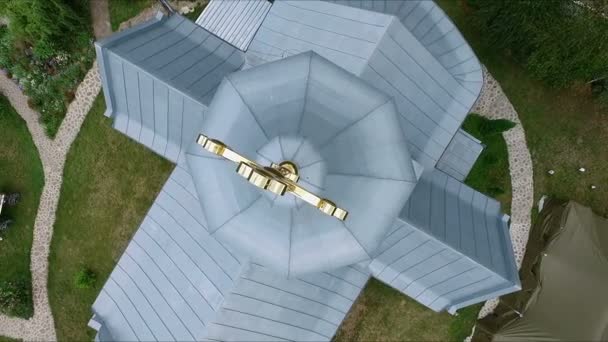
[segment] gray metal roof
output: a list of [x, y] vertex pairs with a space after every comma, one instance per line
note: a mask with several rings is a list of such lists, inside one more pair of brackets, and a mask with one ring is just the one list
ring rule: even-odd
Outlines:
[[436, 311], [447, 310], [452, 313], [461, 307], [516, 291], [521, 288], [508, 231], [507, 217], [501, 214], [499, 203], [438, 170], [434, 170], [423, 174], [394, 227], [377, 251], [369, 267], [375, 277]]
[[196, 22], [196, 23], [242, 51], [246, 51], [250, 43], [269, 10], [272, 5], [270, 1], [266, 0], [231, 1], [221, 0], [210, 0]]
[[464, 130], [459, 129], [446, 149], [435, 167], [459, 181], [464, 181], [484, 148], [480, 141], [472, 136]]
[[252, 264], [250, 269], [244, 272], [235, 288], [218, 314], [217, 318], [209, 327], [207, 338], [215, 340], [232, 340], [249, 341], [272, 340], [329, 341], [332, 337], [369, 278], [369, 271], [356, 266], [343, 267], [331, 271], [304, 275], [297, 278], [287, 279], [256, 264]]
[[[245, 54], [181, 16], [159, 17], [96, 44], [108, 115], [114, 118], [114, 127], [153, 150], [178, 164], [96, 300], [91, 324], [99, 331], [99, 340], [187, 340], [202, 339], [267, 340], [274, 339], [329, 340], [372, 272], [374, 276], [436, 310], [453, 310], [519, 289], [519, 283], [505, 220], [497, 203], [434, 168], [481, 90], [481, 72], [476, 58], [446, 15], [431, 1], [361, 2], [361, 6], [372, 6], [372, 11], [317, 1], [293, 2], [275, 1]], [[200, 197], [190, 173], [206, 171], [186, 163], [185, 151], [193, 143], [221, 80], [234, 71], [312, 50], [392, 97], [400, 116], [401, 129], [414, 159], [424, 165], [426, 170], [399, 218], [378, 248], [369, 252], [374, 259], [349, 266], [287, 278], [250, 261], [208, 233], [209, 219], [200, 205]], [[289, 138], [269, 145], [267, 152], [296, 148]], [[273, 95], [288, 101], [289, 88], [279, 87]], [[247, 100], [247, 92], [242, 90], [246, 102], [255, 107], [255, 98]], [[326, 125], [317, 125], [315, 134], [323, 134]], [[260, 73], [258, 87], [269, 74]], [[351, 188], [347, 197], [358, 197]], [[259, 107], [271, 113], [281, 110]], [[353, 7], [360, 2], [347, 2]]]
[[398, 115], [390, 98], [312, 51], [228, 75], [220, 86], [199, 130], [214, 139], [218, 139], [245, 156], [257, 159], [263, 166], [288, 160], [298, 165], [302, 184], [312, 189], [321, 197], [330, 199], [350, 212], [345, 222], [331, 218], [292, 196], [274, 196], [250, 185], [231, 169], [232, 163], [211, 154], [193, 141], [187, 157], [201, 204], [208, 220], [208, 229], [215, 237], [259, 263], [285, 275], [293, 275], [334, 269], [368, 259], [392, 225], [415, 185], [417, 180], [404, 136], [399, 128]]
[[[408, 140], [410, 151], [415, 159], [429, 169], [434, 167], [465, 118], [480, 92], [483, 79], [479, 62], [462, 36], [440, 8], [433, 1], [345, 1], [348, 6], [316, 1], [277, 1], [272, 7], [250, 46], [247, 55], [248, 62], [255, 65], [305, 51], [312, 50], [363, 79], [393, 97], [401, 116], [401, 126]], [[361, 6], [375, 10], [370, 11], [357, 8]]]
[[435, 58], [452, 76], [475, 96], [479, 93], [483, 82], [483, 76], [479, 61], [462, 35], [448, 16], [433, 1], [421, 0], [396, 1], [392, 0], [322, 0], [349, 6], [387, 14], [395, 16], [403, 25]]
[[460, 308], [465, 306], [519, 290], [521, 288], [518, 280], [506, 279], [492, 270], [485, 267], [466, 255], [447, 245], [433, 236], [404, 220], [397, 220], [394, 228], [387, 236], [383, 243], [379, 248], [376, 256], [369, 265], [372, 275], [379, 280], [407, 295], [422, 304], [436, 311], [446, 310], [452, 314]]
[[367, 271], [355, 265], [289, 279], [254, 264], [228, 250], [225, 246], [207, 233], [206, 220], [198, 203], [192, 179], [186, 168], [177, 165], [162, 189], [93, 305], [94, 316], [90, 325], [100, 331], [99, 340], [155, 340], [166, 341], [171, 340], [188, 341], [206, 339], [231, 340], [267, 340], [276, 338], [306, 340], [329, 340], [370, 276]]
[[473, 189], [438, 170], [434, 170], [423, 174], [409, 200], [400, 215], [400, 219], [409, 223], [478, 263], [482, 265], [506, 279], [516, 281], [518, 277], [508, 230], [508, 216], [502, 214], [499, 202]]
[[245, 61], [242, 52], [228, 44], [181, 16], [177, 15], [166, 17], [159, 13], [155, 19], [113, 35], [96, 43], [97, 52], [107, 109], [106, 115], [114, 118], [114, 127], [130, 137], [170, 160], [176, 162], [182, 159], [185, 149], [195, 136], [196, 130], [200, 125], [204, 112], [219, 84], [225, 75], [240, 68]]

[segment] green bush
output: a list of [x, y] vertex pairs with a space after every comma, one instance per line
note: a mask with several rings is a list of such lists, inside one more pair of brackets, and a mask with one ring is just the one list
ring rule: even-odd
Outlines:
[[32, 317], [32, 307], [31, 296], [28, 284], [25, 280], [18, 280], [16, 281], [8, 281], [0, 282], [0, 312], [10, 316], [27, 317]]
[[48, 134], [54, 136], [63, 118], [77, 86], [94, 60], [94, 50], [88, 22], [89, 14], [84, 0], [4, 0], [7, 4], [2, 8], [3, 15], [9, 19], [9, 27], [0, 27], [0, 68], [6, 69], [30, 98], [30, 105], [40, 112]]
[[509, 130], [515, 126], [513, 122], [503, 119], [492, 120], [481, 116], [477, 114], [470, 114], [465, 120], [462, 126], [463, 129], [481, 141], [485, 147], [473, 167], [465, 181], [466, 184], [479, 191], [494, 198], [498, 198], [502, 201], [509, 200], [503, 196], [509, 196], [510, 192], [510, 181], [507, 146], [501, 134], [502, 133]]
[[76, 274], [74, 278], [74, 283], [76, 288], [83, 289], [87, 289], [92, 288], [95, 284], [96, 280], [96, 276], [95, 272], [90, 269], [86, 267], [82, 267]]
[[474, 12], [474, 21], [479, 25], [484, 37], [495, 47], [509, 52], [527, 68], [533, 76], [557, 87], [571, 86], [576, 81], [587, 82], [608, 75], [608, 20], [602, 15], [600, 6], [595, 6], [593, 2], [584, 2], [592, 5], [579, 5], [571, 0], [532, 1], [490, 0], [467, 0]]

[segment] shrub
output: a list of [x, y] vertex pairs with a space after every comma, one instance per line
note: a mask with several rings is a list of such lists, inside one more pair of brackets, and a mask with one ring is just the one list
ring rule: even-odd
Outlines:
[[96, 279], [96, 274], [90, 269], [86, 267], [82, 267], [76, 274], [74, 278], [75, 287], [81, 289], [87, 289], [91, 288], [95, 285]]
[[75, 89], [92, 63], [94, 55], [90, 31], [86, 24], [88, 16], [84, 0], [7, 0], [2, 10], [9, 19], [9, 27], [0, 27], [0, 68], [5, 68], [19, 84], [30, 99], [31, 106], [40, 112], [48, 134], [54, 136], [64, 116]]
[[32, 306], [30, 288], [28, 285], [28, 281], [24, 280], [18, 280], [16, 281], [8, 281], [0, 282], [0, 312], [11, 316], [26, 317], [32, 317]]
[[510, 182], [508, 156], [507, 147], [501, 133], [507, 131], [515, 126], [515, 123], [505, 119], [491, 120], [476, 114], [470, 114], [465, 120], [462, 127], [463, 129], [480, 140], [485, 147], [469, 174], [465, 182], [466, 184], [483, 193], [492, 197], [498, 197], [510, 194]]

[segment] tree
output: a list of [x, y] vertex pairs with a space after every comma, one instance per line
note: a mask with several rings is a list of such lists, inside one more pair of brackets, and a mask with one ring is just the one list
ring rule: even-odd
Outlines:
[[9, 20], [9, 31], [15, 41], [19, 41], [32, 48], [33, 54], [37, 57], [44, 60], [50, 58], [55, 55], [58, 50], [67, 48], [73, 40], [83, 29], [83, 22], [71, 7], [61, 0], [9, 0], [4, 9], [4, 14]]

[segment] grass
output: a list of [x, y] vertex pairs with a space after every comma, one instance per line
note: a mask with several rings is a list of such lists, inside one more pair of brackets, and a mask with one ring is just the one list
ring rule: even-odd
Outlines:
[[371, 279], [344, 321], [334, 339], [335, 342], [349, 341], [461, 341], [470, 333], [480, 306], [474, 306], [461, 310], [457, 316], [453, 316], [446, 312], [437, 313], [425, 307], [408, 297], [387, 286], [375, 279]]
[[10, 315], [15, 315], [28, 318], [32, 316], [33, 310], [31, 294], [30, 253], [34, 223], [44, 182], [44, 176], [41, 162], [36, 148], [25, 123], [11, 106], [8, 100], [0, 94], [0, 191], [11, 192], [19, 192], [23, 195], [21, 201], [16, 207], [5, 207], [2, 212], [2, 217], [9, 217], [14, 221], [0, 243], [0, 284], [4, 282], [21, 282], [27, 285], [27, 294], [22, 303], [17, 309], [7, 312], [0, 307], [0, 311]]
[[[526, 133], [526, 138], [532, 157], [534, 172], [535, 202], [545, 193], [561, 199], [571, 199], [590, 207], [600, 215], [608, 216], [608, 137], [608, 111], [593, 99], [588, 88], [582, 86], [569, 89], [553, 89], [534, 79], [505, 52], [499, 51], [482, 39], [482, 35], [473, 24], [467, 9], [461, 1], [447, 0], [439, 0], [439, 4], [454, 21], [481, 60], [500, 84], [517, 111]], [[577, 171], [579, 167], [585, 167], [588, 171], [582, 174]], [[552, 177], [546, 172], [552, 169], [556, 171]], [[597, 189], [591, 190], [590, 185], [596, 185]]]
[[[88, 115], [79, 134], [68, 155], [51, 248], [50, 260], [49, 295], [56, 326], [58, 339], [62, 341], [83, 341], [92, 339], [92, 330], [86, 328], [91, 315], [91, 306], [118, 259], [137, 228], [172, 169], [171, 164], [112, 128], [110, 119], [103, 116], [105, 108], [103, 96], [99, 95]], [[76, 288], [75, 277], [85, 267], [96, 274], [96, 282], [89, 288]]]
[[476, 190], [496, 199], [500, 201], [505, 212], [508, 212], [511, 204], [511, 180], [509, 172], [508, 150], [504, 139], [501, 133], [505, 130], [515, 124], [506, 120], [491, 120], [480, 116], [476, 114], [470, 114], [465, 120], [462, 127], [465, 131], [481, 141], [485, 147], [467, 177], [465, 183]]
[[14, 339], [2, 336], [0, 336], [0, 342], [16, 342], [21, 341], [23, 340]]
[[[482, 304], [461, 309], [455, 317], [445, 312], [436, 313], [392, 288], [374, 279], [371, 279], [351, 309], [349, 314], [337, 333], [335, 341], [455, 341], [461, 341], [470, 334]], [[466, 184], [481, 192], [497, 198], [502, 204], [505, 211], [510, 208], [511, 190], [507, 148], [501, 132], [512, 125], [509, 121], [490, 120], [474, 114], [468, 116], [463, 124], [465, 130], [480, 140], [486, 146], [466, 180]]]
[[121, 23], [134, 17], [140, 13], [140, 12], [154, 4], [157, 0], [110, 0], [109, 3], [110, 18], [112, 31], [114, 32], [118, 31], [118, 29]]

